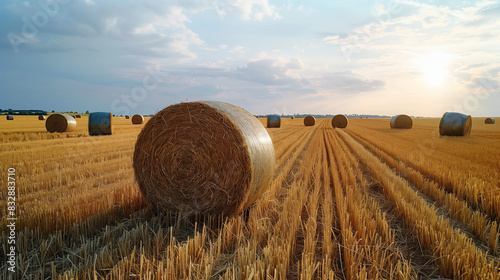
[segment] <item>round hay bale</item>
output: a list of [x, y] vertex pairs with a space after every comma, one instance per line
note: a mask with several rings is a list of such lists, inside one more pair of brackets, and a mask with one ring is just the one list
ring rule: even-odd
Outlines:
[[7, 115], [6, 118], [8, 120], [14, 120], [14, 116], [12, 115]]
[[189, 214], [222, 214], [227, 217], [240, 213], [254, 202], [265, 192], [274, 173], [275, 153], [272, 141], [263, 125], [252, 115], [243, 109], [227, 103], [211, 101], [181, 103], [172, 105], [155, 114], [146, 124], [138, 136], [133, 157], [133, 164], [135, 175], [141, 191], [150, 204], [159, 211], [174, 210]]
[[495, 123], [495, 119], [491, 118], [486, 118], [485, 120], [485, 124], [494, 124]]
[[111, 135], [112, 133], [112, 121], [113, 117], [112, 113], [108, 112], [93, 112], [89, 114], [88, 127], [89, 134], [90, 136], [101, 135]]
[[46, 118], [46, 116], [44, 115], [39, 115], [38, 118], [38, 120], [45, 120]]
[[347, 127], [348, 123], [348, 120], [346, 116], [342, 114], [336, 114], [332, 119], [332, 126], [335, 128], [343, 128]]
[[394, 129], [411, 129], [413, 124], [412, 119], [410, 116], [402, 114], [392, 117], [390, 123], [390, 127]]
[[471, 130], [472, 126], [472, 120], [470, 115], [466, 115], [461, 113], [453, 112], [446, 112], [441, 119], [439, 126], [439, 131], [440, 135], [445, 136], [465, 136], [470, 135]]
[[293, 116], [291, 116], [291, 119], [295, 119], [295, 117]]
[[75, 119], [71, 116], [66, 114], [51, 114], [46, 120], [45, 124], [47, 131], [52, 133], [55, 132], [68, 132], [75, 131], [76, 129], [77, 124]]
[[304, 125], [307, 126], [314, 126], [316, 122], [315, 117], [311, 116], [308, 116], [304, 118]]
[[75, 118], [81, 118], [81, 115], [74, 115]]
[[131, 118], [127, 115], [125, 115], [125, 119], [128, 119]]
[[136, 114], [132, 117], [132, 124], [142, 124], [144, 121], [144, 117], [142, 115]]
[[267, 127], [270, 128], [280, 128], [281, 124], [281, 117], [278, 115], [268, 115], [267, 118]]

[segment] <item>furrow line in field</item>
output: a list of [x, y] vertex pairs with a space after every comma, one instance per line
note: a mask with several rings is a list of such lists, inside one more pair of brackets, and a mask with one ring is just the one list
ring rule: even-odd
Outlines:
[[347, 278], [385, 278], [394, 277], [398, 279], [416, 279], [416, 274], [409, 261], [404, 258], [394, 241], [394, 231], [389, 226], [384, 213], [377, 206], [365, 193], [365, 181], [354, 156], [345, 145], [335, 129], [327, 131], [327, 149], [333, 161], [329, 164], [337, 167], [331, 168], [333, 181], [338, 183], [333, 185], [335, 191], [337, 206], [339, 210], [339, 218], [341, 222], [342, 236], [341, 243]]
[[466, 201], [459, 199], [453, 192], [447, 191], [432, 180], [427, 178], [418, 171], [410, 167], [400, 160], [396, 159], [357, 135], [358, 134], [350, 132], [348, 133], [366, 148], [392, 168], [396, 170], [398, 174], [412, 184], [412, 186], [421, 191], [425, 194], [425, 198], [431, 200], [439, 206], [444, 208], [451, 219], [456, 221], [457, 227], [477, 238], [477, 242], [485, 246], [490, 248], [492, 255], [499, 255], [499, 235], [497, 223], [494, 218], [480, 211], [475, 207]]
[[436, 260], [432, 254], [426, 250], [423, 250], [417, 238], [410, 228], [399, 218], [393, 203], [386, 195], [381, 184], [372, 176], [372, 172], [366, 164], [337, 132], [336, 136], [340, 138], [339, 142], [344, 150], [348, 152], [352, 157], [353, 165], [359, 170], [359, 174], [357, 175], [367, 199], [372, 207], [372, 211], [379, 212], [385, 222], [379, 231], [384, 238], [392, 241], [391, 245], [395, 246], [402, 258], [408, 260], [419, 279], [435, 279], [433, 278], [446, 279], [439, 275], [439, 266]]
[[[347, 132], [361, 142], [371, 150], [381, 155], [378, 155], [395, 168], [407, 169], [407, 172], [400, 171], [404, 176], [408, 176], [420, 184], [432, 186], [430, 190], [435, 189], [440, 189], [445, 192], [454, 194], [455, 198], [451, 200], [451, 204], [455, 201], [461, 200], [466, 202], [470, 209], [480, 211], [487, 215], [489, 220], [500, 223], [500, 197], [494, 192], [488, 195], [492, 191], [487, 188], [483, 188], [478, 186], [473, 190], [464, 186], [457, 185], [450, 182], [446, 183], [446, 179], [440, 177], [439, 173], [430, 173], [424, 170], [407, 159], [405, 159], [376, 144], [359, 134], [352, 131]], [[445, 194], [437, 194], [442, 196]]]
[[370, 170], [372, 176], [381, 183], [385, 195], [393, 204], [398, 214], [413, 231], [424, 248], [432, 252], [437, 259], [440, 267], [440, 273], [446, 277], [466, 279], [475, 279], [479, 276], [485, 279], [499, 279], [500, 266], [497, 260], [489, 257], [476, 246], [471, 239], [452, 227], [448, 220], [438, 215], [436, 208], [428, 205], [411, 187], [408, 182], [394, 173], [392, 169], [345, 132], [339, 131], [340, 135]]

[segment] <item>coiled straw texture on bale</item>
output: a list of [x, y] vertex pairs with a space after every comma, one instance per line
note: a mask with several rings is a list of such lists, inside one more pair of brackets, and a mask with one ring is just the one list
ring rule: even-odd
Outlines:
[[44, 115], [39, 115], [38, 118], [38, 120], [45, 120], [46, 118], [46, 116]]
[[268, 115], [267, 118], [267, 127], [270, 128], [279, 128], [281, 125], [281, 117], [278, 115]]
[[8, 120], [14, 120], [14, 116], [12, 115], [7, 115], [6, 118]]
[[342, 114], [336, 114], [332, 119], [332, 126], [335, 128], [343, 128], [347, 127], [348, 123], [348, 120], [346, 116]]
[[89, 134], [90, 136], [101, 135], [111, 135], [112, 133], [112, 120], [113, 116], [112, 113], [108, 112], [93, 112], [89, 114], [88, 127]]
[[402, 114], [392, 117], [390, 123], [390, 127], [396, 129], [411, 129], [413, 124], [412, 118], [410, 116]]
[[237, 106], [216, 101], [182, 103], [170, 106], [157, 113], [146, 124], [139, 135], [135, 146], [133, 166], [140, 189], [149, 203], [159, 211], [174, 210], [187, 214], [213, 214], [231, 216], [240, 213], [258, 199], [266, 190], [274, 172], [275, 154], [273, 144], [265, 128], [255, 117]]
[[494, 124], [495, 123], [495, 119], [491, 118], [486, 118], [485, 120], [485, 124]]
[[142, 124], [144, 120], [144, 117], [141, 115], [137, 114], [133, 116], [132, 119], [132, 124]]
[[316, 121], [315, 117], [312, 116], [308, 116], [304, 118], [304, 125], [307, 126], [314, 126], [316, 122]]
[[46, 120], [45, 124], [47, 131], [52, 133], [55, 132], [71, 132], [76, 130], [76, 128], [77, 124], [75, 119], [71, 116], [66, 114], [51, 114]]
[[466, 115], [461, 113], [453, 112], [446, 112], [441, 119], [439, 126], [439, 131], [440, 135], [445, 136], [465, 136], [470, 135], [472, 127], [472, 120], [470, 115]]

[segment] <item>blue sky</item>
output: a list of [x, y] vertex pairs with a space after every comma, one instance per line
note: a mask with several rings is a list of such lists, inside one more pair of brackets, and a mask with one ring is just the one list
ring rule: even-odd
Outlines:
[[444, 111], [458, 111], [476, 116], [500, 116], [500, 1], [346, 1], [198, 0], [180, 1], [40, 0], [36, 1], [3, 1], [0, 7], [0, 60], [1, 108], [54, 110], [59, 111], [111, 111], [116, 114], [151, 114], [169, 105], [184, 101], [211, 100], [224, 101], [243, 107], [253, 114], [280, 113], [284, 114], [303, 113], [332, 114], [340, 113], [379, 114], [392, 115], [400, 113], [422, 116], [441, 116]]

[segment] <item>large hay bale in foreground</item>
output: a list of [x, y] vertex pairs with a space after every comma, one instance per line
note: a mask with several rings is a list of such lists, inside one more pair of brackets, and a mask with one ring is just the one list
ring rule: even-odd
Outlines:
[[77, 124], [75, 119], [71, 116], [66, 114], [51, 114], [46, 120], [45, 124], [47, 131], [52, 133], [55, 132], [71, 132], [76, 130], [76, 128]]
[[89, 134], [90, 136], [101, 135], [111, 135], [112, 133], [112, 120], [113, 116], [112, 113], [108, 112], [93, 112], [89, 114], [88, 127]]
[[495, 119], [491, 118], [486, 118], [485, 120], [485, 124], [494, 124], [495, 123]]
[[393, 117], [390, 122], [390, 127], [394, 129], [411, 129], [413, 124], [412, 119], [412, 118], [407, 115], [401, 114]]
[[140, 189], [150, 204], [160, 211], [174, 210], [189, 214], [220, 214], [231, 216], [240, 213], [254, 202], [265, 192], [274, 173], [275, 154], [272, 141], [263, 125], [252, 115], [243, 109], [230, 104], [214, 101], [182, 103], [170, 106], [155, 114], [145, 125], [137, 139], [133, 160], [133, 166]]
[[14, 116], [12, 115], [7, 115], [6, 118], [8, 120], [14, 120]]
[[38, 118], [38, 120], [45, 120], [46, 118], [46, 116], [44, 115], [39, 115]]
[[267, 127], [270, 128], [280, 128], [281, 124], [281, 117], [278, 115], [268, 115], [267, 118]]
[[304, 118], [304, 125], [307, 126], [314, 126], [316, 122], [315, 117], [311, 116], [308, 116]]
[[144, 117], [142, 115], [136, 114], [132, 117], [132, 124], [142, 124], [144, 121]]
[[446, 112], [442, 117], [439, 126], [439, 131], [440, 135], [445, 136], [465, 136], [470, 135], [471, 130], [472, 126], [472, 120], [470, 115], [466, 115], [461, 113], [453, 112]]
[[348, 123], [348, 120], [346, 116], [342, 114], [336, 114], [332, 119], [332, 126], [335, 128], [343, 128], [347, 127]]

